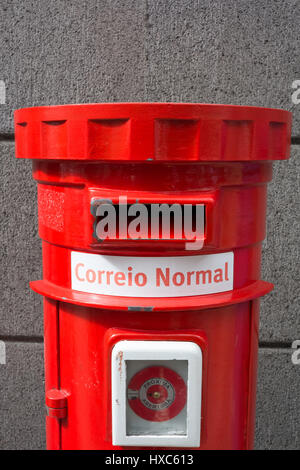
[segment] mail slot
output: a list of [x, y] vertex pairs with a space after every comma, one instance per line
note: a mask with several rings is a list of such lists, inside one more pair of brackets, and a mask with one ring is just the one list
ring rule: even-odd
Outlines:
[[33, 175], [38, 187], [39, 232], [43, 248], [43, 279], [30, 282], [31, 288], [44, 297], [46, 408], [47, 448], [52, 449], [252, 449], [254, 436], [259, 300], [274, 287], [261, 278], [261, 249], [265, 234], [267, 183], [272, 179], [272, 161], [288, 159], [291, 128], [291, 114], [282, 110], [252, 107], [196, 104], [132, 103], [71, 105], [22, 109], [15, 112], [16, 157], [32, 159]]
[[206, 206], [202, 203], [188, 202], [181, 204], [178, 202], [147, 202], [130, 202], [125, 198], [120, 197], [120, 203], [114, 203], [108, 199], [93, 199], [91, 203], [91, 212], [95, 219], [94, 226], [94, 238], [101, 242], [111, 240], [158, 240], [163, 241], [198, 240], [203, 240], [205, 235], [205, 220]]

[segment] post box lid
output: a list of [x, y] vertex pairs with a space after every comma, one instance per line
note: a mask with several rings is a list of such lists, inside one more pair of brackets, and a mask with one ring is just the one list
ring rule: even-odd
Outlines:
[[20, 158], [62, 160], [150, 161], [201, 161], [206, 162], [279, 160], [288, 159], [290, 151], [291, 126], [292, 114], [284, 110], [259, 107], [229, 105], [182, 103], [105, 103], [101, 104], [81, 104], [37, 107], [20, 109], [15, 112], [16, 157]]

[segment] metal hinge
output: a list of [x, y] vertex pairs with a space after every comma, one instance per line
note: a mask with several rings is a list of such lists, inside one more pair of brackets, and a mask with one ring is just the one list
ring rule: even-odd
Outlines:
[[50, 417], [60, 419], [66, 418], [67, 415], [68, 399], [69, 394], [64, 390], [55, 389], [51, 389], [46, 392], [46, 403], [47, 415]]

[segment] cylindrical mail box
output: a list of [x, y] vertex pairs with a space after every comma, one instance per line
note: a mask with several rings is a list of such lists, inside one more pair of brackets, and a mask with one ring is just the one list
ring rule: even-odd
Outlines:
[[253, 446], [258, 335], [259, 299], [274, 287], [260, 278], [262, 241], [265, 237], [267, 183], [272, 179], [272, 161], [288, 159], [291, 128], [291, 114], [282, 110], [252, 107], [197, 104], [124, 103], [56, 106], [22, 109], [15, 112], [16, 156], [33, 160], [33, 175], [38, 184], [39, 233], [43, 244], [43, 279], [31, 283], [32, 289], [44, 296], [47, 445], [49, 449], [139, 449], [143, 448], [248, 449]]

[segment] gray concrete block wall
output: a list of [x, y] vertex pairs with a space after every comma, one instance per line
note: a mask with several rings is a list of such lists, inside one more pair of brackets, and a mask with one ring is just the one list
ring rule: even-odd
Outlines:
[[6, 365], [0, 365], [0, 388], [1, 392], [0, 411], [1, 416], [0, 437], [0, 449], [7, 449], [11, 450], [26, 449], [31, 450], [44, 448], [45, 444], [44, 407], [44, 397], [43, 344], [30, 338], [17, 340], [17, 338], [11, 339], [6, 338]]
[[281, 347], [279, 342], [280, 347], [276, 348], [267, 346], [260, 349], [257, 400], [256, 441], [256, 449], [263, 450], [292, 450], [299, 449], [300, 428], [299, 385], [299, 366], [292, 365], [291, 358], [291, 353], [290, 349]]
[[38, 1], [14, 0], [0, 4], [0, 78], [6, 84], [6, 104], [0, 104], [0, 152], [1, 164], [0, 217], [1, 223], [0, 266], [1, 288], [0, 315], [0, 339], [6, 343], [7, 364], [0, 364], [0, 449], [19, 449], [44, 448], [42, 305], [41, 298], [29, 290], [28, 280], [41, 278], [41, 248], [37, 232], [36, 189], [31, 177], [30, 161], [14, 160], [13, 123], [13, 109], [26, 106], [82, 102], [125, 101], [182, 101], [243, 104], [279, 107], [292, 110], [294, 115], [292, 160], [274, 164], [274, 178], [269, 188], [268, 211], [268, 234], [264, 244], [263, 265], [263, 279], [274, 282], [275, 290], [262, 301], [260, 338], [261, 342], [259, 368], [256, 447], [260, 449], [298, 449], [300, 445], [300, 424], [298, 392], [300, 388], [300, 367], [291, 363], [291, 342], [300, 338], [298, 261], [300, 128], [300, 106], [292, 103], [291, 97], [293, 80], [300, 79], [300, 32], [299, 28], [300, 12], [299, 1], [241, 0], [119, 0], [82, 1], [44, 0]]

